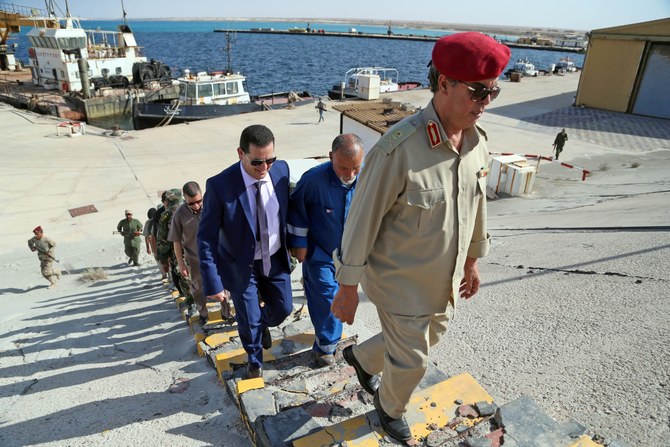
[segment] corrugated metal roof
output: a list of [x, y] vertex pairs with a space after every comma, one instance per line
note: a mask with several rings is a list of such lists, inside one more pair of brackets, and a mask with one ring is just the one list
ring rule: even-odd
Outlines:
[[391, 127], [401, 120], [416, 113], [418, 109], [412, 106], [390, 101], [376, 101], [374, 102], [349, 102], [332, 106], [332, 108], [342, 113], [346, 116], [383, 134]]

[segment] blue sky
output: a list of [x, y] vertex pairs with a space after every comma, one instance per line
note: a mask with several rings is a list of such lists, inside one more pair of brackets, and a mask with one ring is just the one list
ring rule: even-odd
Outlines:
[[[219, 0], [123, 0], [129, 20], [144, 18], [319, 18], [374, 19], [397, 21], [426, 21], [446, 23], [523, 26], [589, 30], [670, 17], [670, 0], [472, 0], [468, 1], [428, 0], [414, 2], [410, 0], [338, 0], [330, 1], [308, 0], [285, 1], [277, 0], [249, 0], [241, 1]], [[121, 0], [69, 0], [71, 14], [84, 18], [105, 18], [114, 19], [122, 17]], [[3, 0], [8, 3], [44, 8], [45, 1], [31, 0]], [[57, 0], [58, 4], [64, 9], [65, 0]]]

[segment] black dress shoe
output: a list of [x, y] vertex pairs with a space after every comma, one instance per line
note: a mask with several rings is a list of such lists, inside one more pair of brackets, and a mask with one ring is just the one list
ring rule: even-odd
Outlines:
[[249, 364], [247, 364], [247, 368], [246, 377], [247, 379], [262, 378], [263, 374], [262, 370], [262, 366], [257, 368], [253, 367]]
[[412, 435], [406, 420], [404, 416], [398, 419], [393, 418], [386, 413], [381, 406], [379, 399], [378, 392], [374, 394], [373, 402], [374, 406], [378, 413], [381, 425], [387, 433], [390, 436], [400, 441], [406, 441], [412, 438]]
[[353, 353], [353, 345], [350, 345], [343, 350], [343, 357], [347, 363], [355, 369], [359, 383], [365, 391], [372, 395], [376, 392], [380, 384], [380, 379], [379, 375], [371, 375], [367, 373], [357, 361]]
[[262, 348], [266, 350], [271, 348], [272, 346], [272, 339], [270, 331], [268, 327], [264, 327], [266, 328], [263, 330], [262, 339]]

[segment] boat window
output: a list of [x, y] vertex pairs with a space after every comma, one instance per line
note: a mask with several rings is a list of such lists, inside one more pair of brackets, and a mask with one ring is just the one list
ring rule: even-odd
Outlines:
[[198, 97], [202, 98], [203, 97], [211, 97], [212, 95], [212, 84], [200, 84], [198, 87]]
[[228, 82], [227, 85], [227, 90], [228, 94], [236, 94], [239, 92], [238, 83], [236, 82]]
[[107, 68], [103, 68], [102, 70], [101, 68], [101, 73], [104, 78], [108, 77], [109, 73], [109, 69]]
[[117, 75], [121, 75], [122, 73], [122, 67], [116, 67], [115, 71]]
[[195, 91], [196, 89], [194, 84], [188, 84], [187, 87], [187, 95], [185, 95], [189, 98], [195, 98]]
[[81, 48], [85, 47], [85, 39], [76, 37], [64, 38], [57, 38], [59, 48], [64, 49], [74, 49]]
[[224, 96], [226, 93], [225, 88], [225, 84], [223, 83], [217, 83], [213, 85], [214, 91], [214, 96]]

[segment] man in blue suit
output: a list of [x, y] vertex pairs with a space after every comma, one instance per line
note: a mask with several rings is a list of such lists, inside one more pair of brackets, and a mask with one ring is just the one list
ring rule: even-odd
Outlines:
[[224, 303], [228, 298], [233, 300], [240, 339], [248, 355], [247, 378], [262, 377], [262, 350], [271, 348], [272, 343], [268, 327], [278, 326], [292, 312], [292, 296], [290, 274], [290, 262], [286, 241], [286, 225], [289, 195], [289, 170], [286, 161], [277, 160], [274, 148], [274, 134], [264, 125], [251, 125], [242, 132], [237, 150], [240, 161], [207, 181], [198, 237], [201, 271], [204, 292], [209, 298]]

